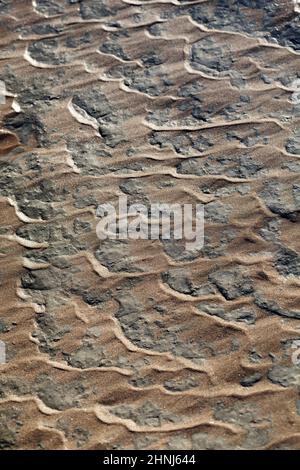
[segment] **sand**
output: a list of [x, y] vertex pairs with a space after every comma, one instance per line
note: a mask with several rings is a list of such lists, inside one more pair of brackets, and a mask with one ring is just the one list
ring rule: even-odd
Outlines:
[[[287, 0], [191, 1], [102, 0], [1, 0], [0, 69], [1, 90], [0, 177], [0, 340], [5, 343], [6, 357], [0, 367], [0, 449], [300, 449], [300, 301], [299, 213], [300, 205], [300, 68], [299, 3]], [[96, 233], [98, 204], [115, 204], [124, 193], [130, 203], [205, 204], [205, 242], [203, 248], [189, 253], [181, 240], [98, 240]]]

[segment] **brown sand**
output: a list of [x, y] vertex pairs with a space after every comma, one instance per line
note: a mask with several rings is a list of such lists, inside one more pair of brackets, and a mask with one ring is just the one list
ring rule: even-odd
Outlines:
[[[52, 1], [6, 0], [1, 3], [1, 74], [7, 91], [5, 104], [1, 104], [0, 165], [0, 338], [6, 345], [6, 364], [0, 365], [0, 449], [294, 449], [300, 446], [299, 364], [292, 360], [296, 340], [300, 340], [299, 276], [300, 134], [299, 21], [292, 1], [156, 1], [114, 0]], [[204, 203], [206, 208], [204, 249], [188, 256], [181, 242], [97, 240], [96, 231], [96, 206], [105, 202], [115, 204], [122, 193], [132, 202], [155, 202]]]

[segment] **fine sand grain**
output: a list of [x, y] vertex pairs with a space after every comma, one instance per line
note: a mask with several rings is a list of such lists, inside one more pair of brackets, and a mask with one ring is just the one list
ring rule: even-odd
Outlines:
[[[287, 0], [160, 0], [1, 0], [0, 5], [0, 119], [0, 338], [7, 354], [0, 367], [0, 449], [300, 449], [300, 255], [299, 218], [300, 200], [300, 37], [299, 2]], [[205, 207], [205, 242], [202, 250], [187, 254], [182, 241], [150, 240], [99, 240], [96, 235], [96, 206], [105, 203], [117, 204], [118, 197], [125, 194], [130, 203], [203, 203]]]

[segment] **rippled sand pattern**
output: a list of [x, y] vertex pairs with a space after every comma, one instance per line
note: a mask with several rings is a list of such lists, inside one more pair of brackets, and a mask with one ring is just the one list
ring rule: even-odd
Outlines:
[[[0, 449], [291, 449], [300, 448], [300, 365], [291, 359], [300, 336], [299, 276], [300, 142], [300, 34], [297, 2], [262, 0], [157, 1], [126, 0], [1, 0], [0, 78], [6, 87], [6, 102], [1, 104], [0, 163], [0, 339], [6, 344], [6, 363], [0, 366]], [[200, 252], [186, 253], [183, 242], [114, 240], [98, 241], [95, 230], [97, 205], [106, 202], [117, 204], [119, 195], [127, 195], [129, 202], [205, 203], [205, 246]]]

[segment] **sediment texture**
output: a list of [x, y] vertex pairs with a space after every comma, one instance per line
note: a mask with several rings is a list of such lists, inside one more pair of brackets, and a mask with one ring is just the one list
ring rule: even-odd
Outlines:
[[[0, 245], [0, 338], [7, 347], [7, 363], [0, 366], [0, 449], [294, 449], [300, 446], [300, 366], [292, 362], [294, 340], [300, 340], [299, 276], [300, 142], [300, 33], [296, 2], [261, 0], [158, 1], [128, 0], [0, 0], [1, 58], [0, 79], [6, 84], [6, 103], [0, 105]], [[109, 202], [116, 205], [119, 196], [126, 194], [130, 202], [205, 203], [205, 245], [199, 252], [186, 253], [183, 242], [113, 240], [99, 241], [96, 235], [96, 205]]]

